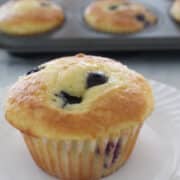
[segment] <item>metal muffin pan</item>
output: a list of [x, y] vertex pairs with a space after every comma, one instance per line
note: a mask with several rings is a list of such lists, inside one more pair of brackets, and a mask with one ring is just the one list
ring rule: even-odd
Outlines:
[[[84, 21], [83, 15], [85, 8], [94, 0], [53, 0], [57, 3], [61, 5], [64, 10], [65, 16], [65, 21], [63, 26], [51, 32], [45, 34], [33, 36], [20, 37], [16, 36], [9, 36], [4, 34], [0, 34], [0, 48], [2, 48], [12, 52], [17, 52], [24, 53], [28, 52], [32, 53], [41, 52], [52, 52], [75, 51], [108, 51], [131, 50], [167, 50], [180, 49], [180, 26], [171, 18], [169, 14], [169, 10], [173, 2], [174, 1], [168, 0], [131, 0], [143, 3], [148, 8], [154, 12], [158, 18], [158, 23], [155, 25], [146, 28], [140, 32], [126, 35], [112, 34], [97, 32], [89, 28]], [[0, 0], [0, 4], [6, 1], [4, 0]]]

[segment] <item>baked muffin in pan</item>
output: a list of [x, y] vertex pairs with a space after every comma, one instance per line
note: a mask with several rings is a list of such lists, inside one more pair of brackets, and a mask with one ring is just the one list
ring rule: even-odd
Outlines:
[[136, 2], [125, 0], [98, 0], [93, 2], [87, 7], [85, 11], [84, 18], [88, 25], [92, 28], [98, 31], [104, 32], [115, 33], [130, 33], [137, 32], [142, 30], [146, 27], [155, 24], [157, 20], [156, 16], [148, 9], [142, 4]]
[[63, 24], [64, 18], [64, 14], [62, 8], [57, 5], [51, 1], [47, 0], [11, 0], [1, 5], [0, 10], [0, 31], [7, 34], [14, 35], [31, 35], [43, 33], [54, 29], [58, 27]]

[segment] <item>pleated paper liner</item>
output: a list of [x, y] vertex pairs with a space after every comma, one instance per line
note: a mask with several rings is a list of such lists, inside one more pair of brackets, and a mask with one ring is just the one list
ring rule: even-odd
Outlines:
[[53, 140], [49, 140], [45, 138], [36, 138], [23, 134], [24, 139], [33, 158], [37, 165], [45, 171], [51, 175], [58, 177], [63, 180], [97, 180], [104, 176], [111, 174], [124, 164], [129, 157], [132, 151], [134, 146], [141, 127], [141, 124], [130, 128], [122, 130], [116, 135], [110, 135], [104, 139], [90, 140], [59, 140], [61, 141]]

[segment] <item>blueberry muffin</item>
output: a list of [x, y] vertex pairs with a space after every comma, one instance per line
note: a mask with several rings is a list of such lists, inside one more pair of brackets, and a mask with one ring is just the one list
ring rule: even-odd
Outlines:
[[21, 77], [10, 90], [6, 104], [5, 112], [6, 120], [21, 132], [32, 156], [38, 166], [48, 173], [58, 177], [63, 180], [97, 180], [112, 173], [124, 164], [129, 157], [133, 149], [140, 130], [146, 117], [150, 114], [153, 109], [153, 97], [151, 88], [147, 81], [139, 74], [129, 69], [125, 66], [108, 58], [79, 54], [75, 56], [60, 58], [41, 65], [38, 67], [28, 72], [26, 76]]
[[92, 28], [98, 31], [114, 33], [131, 33], [143, 30], [147, 26], [155, 24], [157, 20], [156, 16], [141, 4], [140, 4], [136, 2], [132, 2], [125, 0], [97, 0], [92, 3], [86, 8], [84, 18], [88, 25]]
[[0, 8], [0, 31], [7, 34], [14, 35], [30, 35], [37, 34], [49, 31], [63, 24], [64, 19], [64, 15], [62, 9], [51, 1], [45, 0], [11, 0], [3, 4]]
[[180, 23], [180, 0], [175, 0], [173, 3], [172, 7], [171, 8], [170, 13], [173, 18], [175, 21]]

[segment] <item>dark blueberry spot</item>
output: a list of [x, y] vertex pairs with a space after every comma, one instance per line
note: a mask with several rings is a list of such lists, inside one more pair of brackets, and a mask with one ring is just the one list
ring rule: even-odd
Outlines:
[[139, 21], [144, 23], [145, 21], [146, 23], [146, 19], [144, 15], [142, 14], [138, 14], [134, 17]]
[[108, 142], [106, 146], [105, 151], [106, 155], [109, 155], [112, 150], [114, 147], [114, 143], [112, 142]]
[[45, 66], [41, 66], [34, 68], [28, 72], [27, 71], [26, 75], [30, 75], [31, 74], [39, 71], [45, 68]]
[[81, 103], [82, 99], [82, 97], [73, 96], [69, 94], [64, 91], [61, 91], [60, 94], [55, 94], [55, 96], [57, 96], [61, 98], [62, 98], [63, 102], [62, 108], [63, 107], [64, 107], [68, 104], [76, 104]]
[[100, 148], [97, 146], [95, 151], [98, 156], [100, 153]]
[[109, 5], [109, 10], [113, 10], [111, 11], [116, 10], [117, 10], [119, 6], [117, 5], [111, 5], [110, 7]]
[[101, 72], [91, 72], [90, 74], [89, 72], [87, 79], [87, 83], [86, 87], [89, 88], [90, 88], [94, 86], [100, 85], [106, 83], [108, 81], [108, 77], [103, 73]]
[[44, 7], [48, 7], [49, 5], [49, 3], [47, 2], [41, 2], [40, 5]]
[[136, 14], [136, 19], [141, 22], [145, 24], [144, 25], [145, 27], [150, 25], [150, 24], [147, 20], [145, 16], [142, 14], [138, 14], [137, 16]]
[[105, 162], [104, 164], [104, 168], [108, 168], [108, 166]]
[[121, 149], [121, 139], [119, 139], [117, 143], [115, 148], [113, 157], [112, 162], [113, 163], [115, 163], [120, 153]]

